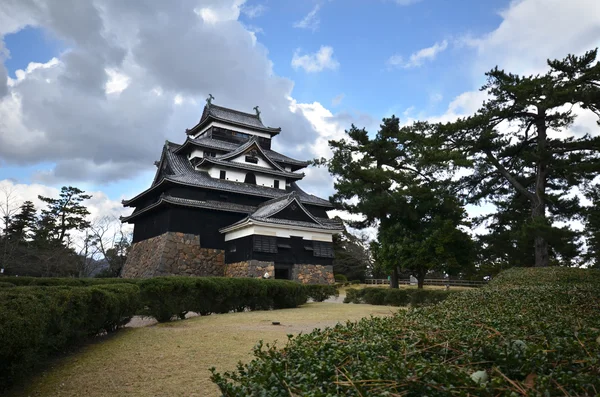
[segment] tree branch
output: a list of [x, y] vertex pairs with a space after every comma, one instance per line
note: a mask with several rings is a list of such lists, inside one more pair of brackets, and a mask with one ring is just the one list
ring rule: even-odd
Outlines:
[[505, 179], [515, 187], [518, 191], [531, 200], [535, 200], [535, 196], [530, 192], [521, 184], [517, 181], [515, 177], [511, 175], [507, 169], [499, 162], [489, 150], [486, 150], [485, 152], [488, 159], [492, 163]]

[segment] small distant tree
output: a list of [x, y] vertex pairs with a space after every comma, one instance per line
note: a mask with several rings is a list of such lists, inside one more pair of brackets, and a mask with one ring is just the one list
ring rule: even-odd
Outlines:
[[356, 235], [345, 230], [338, 235], [334, 235], [333, 240], [333, 244], [335, 257], [333, 263], [333, 269], [335, 274], [342, 274], [349, 280], [359, 280], [364, 281], [368, 270], [372, 265], [372, 259], [369, 250], [369, 245], [368, 238], [363, 235]]
[[22, 242], [30, 240], [34, 235], [37, 222], [37, 212], [34, 205], [31, 201], [25, 201], [21, 206], [19, 212], [14, 215], [7, 226], [6, 236], [9, 240]]
[[459, 228], [467, 225], [465, 218], [466, 214], [456, 198], [439, 188], [429, 189], [425, 183], [406, 190], [399, 200], [398, 207], [403, 209], [392, 214], [379, 229], [378, 238], [380, 246], [378, 254], [378, 259], [386, 263], [388, 268], [398, 266], [404, 271], [410, 272], [418, 281], [418, 288], [423, 288], [425, 278], [428, 273], [435, 271], [442, 272], [452, 276], [462, 276], [470, 272], [474, 262], [474, 248], [470, 235]]

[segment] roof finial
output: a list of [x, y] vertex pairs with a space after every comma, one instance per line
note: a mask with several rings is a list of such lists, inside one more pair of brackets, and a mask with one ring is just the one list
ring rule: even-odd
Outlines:
[[206, 100], [208, 106], [211, 106], [212, 103], [212, 99], [213, 101], [215, 99], [213, 95], [209, 93], [209, 95], [207, 99]]
[[260, 113], [259, 107], [258, 105], [253, 108], [255, 110], [257, 118], [260, 120], [261, 120], [260, 115], [261, 111]]

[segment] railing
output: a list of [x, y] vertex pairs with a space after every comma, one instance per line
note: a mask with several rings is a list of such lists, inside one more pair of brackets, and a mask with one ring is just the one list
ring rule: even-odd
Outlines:
[[[436, 279], [424, 279], [424, 285], [431, 285], [444, 286], [449, 285], [450, 287], [455, 286], [478, 287], [488, 284], [484, 281], [460, 280]], [[366, 279], [364, 283], [371, 285], [390, 285], [390, 280], [386, 279]], [[412, 283], [406, 279], [401, 279], [397, 281], [401, 285], [417, 285], [416, 281]]]

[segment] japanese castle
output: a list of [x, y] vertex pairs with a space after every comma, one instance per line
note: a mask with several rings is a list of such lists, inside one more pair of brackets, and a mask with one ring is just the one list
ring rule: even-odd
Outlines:
[[266, 277], [295, 280], [305, 283], [333, 283], [332, 263], [333, 259], [332, 236], [342, 230], [341, 224], [328, 218], [327, 211], [333, 208], [330, 202], [305, 192], [297, 184], [305, 175], [300, 171], [310, 163], [294, 159], [272, 150], [272, 139], [281, 132], [280, 128], [265, 127], [256, 106], [254, 115], [214, 105], [210, 96], [198, 123], [186, 131], [187, 137], [183, 145], [165, 141], [160, 160], [155, 163], [157, 170], [150, 188], [122, 203], [126, 206], [135, 208], [131, 215], [121, 218], [123, 222], [134, 224], [133, 244], [122, 272], [122, 277], [148, 277], [170, 275], [248, 277]]

